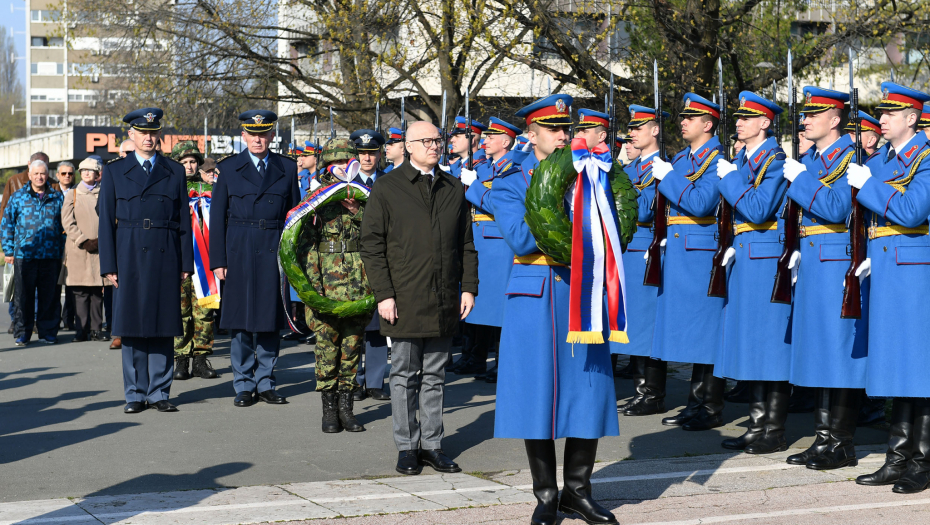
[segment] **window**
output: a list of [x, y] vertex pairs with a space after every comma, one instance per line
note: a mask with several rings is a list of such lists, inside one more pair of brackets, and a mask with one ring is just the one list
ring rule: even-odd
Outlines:
[[64, 71], [64, 67], [63, 63], [47, 62], [39, 62], [37, 63], [31, 63], [30, 71], [32, 75], [62, 75]]
[[34, 47], [46, 47], [47, 43], [46, 44], [46, 39], [43, 37], [37, 37], [33, 36], [35, 37], [31, 37], [31, 46]]
[[31, 22], [57, 22], [59, 18], [58, 11], [46, 10], [31, 10]]
[[47, 40], [47, 45], [50, 47], [64, 47], [64, 37], [49, 37]]
[[46, 115], [33, 115], [31, 123], [32, 127], [46, 127]]
[[56, 63], [56, 75], [63, 75], [64, 73], [64, 64], [62, 63]]

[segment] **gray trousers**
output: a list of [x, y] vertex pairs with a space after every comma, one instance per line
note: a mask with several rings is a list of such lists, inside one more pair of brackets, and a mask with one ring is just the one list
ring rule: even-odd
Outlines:
[[[439, 449], [444, 435], [442, 419], [444, 394], [445, 368], [451, 347], [451, 337], [392, 339], [392, 365], [389, 378], [395, 444], [399, 451], [422, 449], [427, 450]], [[418, 405], [420, 418], [418, 423], [417, 414]]]

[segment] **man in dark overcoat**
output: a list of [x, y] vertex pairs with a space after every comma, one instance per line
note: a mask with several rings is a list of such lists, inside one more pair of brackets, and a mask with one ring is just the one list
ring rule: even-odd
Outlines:
[[114, 315], [112, 332], [122, 337], [122, 363], [127, 413], [138, 413], [151, 406], [162, 412], [173, 412], [177, 410], [168, 400], [173, 374], [173, 337], [181, 335], [180, 284], [193, 270], [191, 224], [184, 169], [180, 164], [158, 153], [162, 110], [155, 108], [145, 108], [128, 113], [122, 120], [130, 126], [128, 136], [135, 146], [135, 151], [103, 168], [100, 196], [98, 201], [100, 271], [114, 286]]
[[230, 356], [236, 394], [234, 405], [240, 407], [251, 406], [257, 400], [273, 404], [286, 404], [286, 399], [275, 392], [274, 368], [279, 352], [280, 342], [278, 334], [286, 320], [281, 297], [281, 284], [277, 260], [278, 246], [287, 213], [298, 204], [300, 199], [296, 161], [269, 151], [269, 147], [274, 138], [274, 123], [278, 118], [272, 111], [252, 110], [238, 115], [243, 127], [242, 140], [248, 148], [220, 162], [217, 167], [221, 174], [214, 187], [211, 205], [211, 265], [220, 279], [226, 279], [224, 292], [229, 299], [222, 308], [220, 327], [231, 330]]

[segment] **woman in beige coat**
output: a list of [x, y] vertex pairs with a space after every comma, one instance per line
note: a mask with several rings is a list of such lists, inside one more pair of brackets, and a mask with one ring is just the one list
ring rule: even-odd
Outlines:
[[96, 209], [99, 191], [98, 175], [102, 169], [98, 161], [86, 158], [79, 166], [81, 181], [66, 195], [62, 209], [62, 223], [67, 235], [65, 251], [66, 284], [74, 290], [77, 332], [75, 341], [97, 340], [106, 341], [110, 338], [102, 333], [103, 295], [103, 287], [111, 284], [101, 277], [98, 250], [98, 217]]

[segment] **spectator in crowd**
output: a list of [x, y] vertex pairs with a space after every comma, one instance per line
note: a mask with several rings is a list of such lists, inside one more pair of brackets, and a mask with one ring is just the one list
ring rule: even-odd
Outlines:
[[28, 173], [30, 184], [19, 189], [10, 197], [0, 225], [6, 264], [13, 264], [15, 269], [14, 286], [14, 333], [17, 346], [25, 346], [29, 341], [35, 327], [41, 340], [49, 344], [56, 344], [60, 311], [59, 297], [55, 295], [60, 271], [65, 238], [61, 224], [62, 193], [49, 184], [49, 172], [47, 163], [41, 159], [30, 162]]
[[216, 168], [216, 160], [210, 157], [206, 157], [199, 169], [202, 180], [206, 183], [213, 184], [216, 182], [216, 177], [217, 173]]
[[67, 194], [75, 185], [75, 168], [73, 163], [66, 161], [58, 163], [56, 175], [59, 187], [63, 194]]
[[96, 160], [86, 159], [80, 163], [80, 183], [65, 194], [61, 215], [62, 222], [67, 238], [65, 245], [66, 263], [66, 285], [73, 291], [77, 323], [75, 341], [99, 340], [107, 342], [110, 338], [102, 330], [103, 298], [104, 286], [110, 286], [111, 282], [101, 277], [98, 249], [98, 224], [97, 203], [99, 192], [98, 175], [102, 168]]
[[[58, 296], [60, 296], [61, 286], [64, 286], [65, 298], [61, 311], [62, 328], [71, 330], [75, 330], [75, 301], [73, 291], [66, 285], [64, 271], [59, 280]], [[60, 189], [66, 198], [75, 185], [75, 168], [72, 162], [63, 161], [58, 164], [56, 175]], [[67, 249], [65, 255], [65, 259], [62, 264], [64, 269], [67, 265]]]
[[124, 159], [129, 153], [135, 151], [136, 148], [134, 142], [131, 140], [126, 140], [121, 143], [119, 150], [119, 156]]

